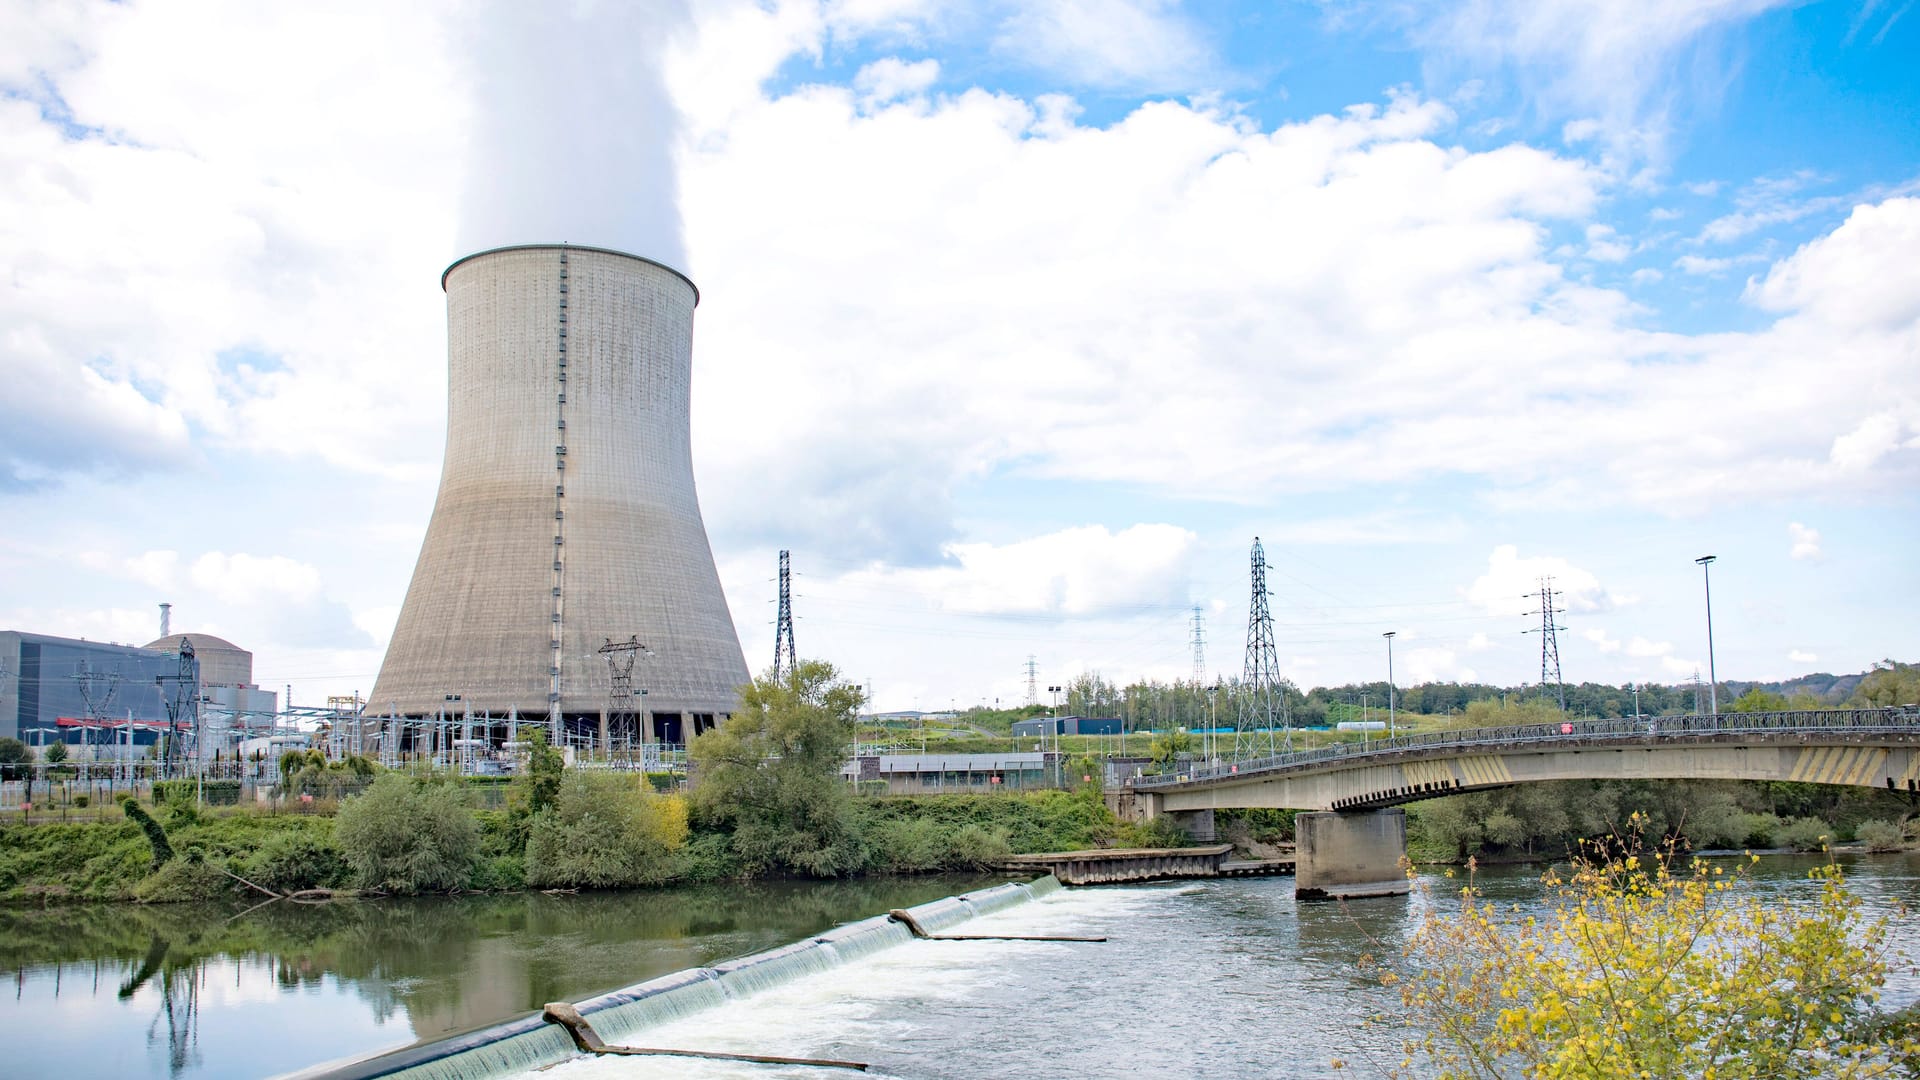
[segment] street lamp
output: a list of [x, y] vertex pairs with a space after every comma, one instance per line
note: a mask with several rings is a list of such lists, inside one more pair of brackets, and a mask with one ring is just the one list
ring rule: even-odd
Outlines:
[[1397, 632], [1392, 631], [1382, 633], [1387, 643], [1387, 649], [1389, 672], [1389, 738], [1395, 737], [1395, 698], [1392, 659], [1392, 642]]
[[1705, 589], [1707, 628], [1709, 651], [1710, 701], [1712, 715], [1717, 716], [1717, 674], [1715, 670], [1712, 631], [1711, 608], [1710, 564], [1718, 558], [1714, 555], [1704, 555], [1693, 561], [1702, 566]]

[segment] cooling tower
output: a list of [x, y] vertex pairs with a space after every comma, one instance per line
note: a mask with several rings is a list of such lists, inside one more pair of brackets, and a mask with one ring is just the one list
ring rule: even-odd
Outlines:
[[718, 578], [698, 505], [691, 463], [689, 422], [692, 318], [699, 294], [689, 279], [662, 264], [620, 252], [566, 245], [535, 245], [488, 250], [457, 261], [443, 275], [449, 326], [449, 396], [445, 460], [437, 499], [408, 592], [369, 703], [368, 714], [428, 715], [441, 710], [560, 719], [575, 733], [603, 735], [612, 678], [602, 644], [637, 637], [648, 649], [631, 671], [635, 712], [652, 718], [651, 736], [675, 743], [735, 709], [748, 673]]

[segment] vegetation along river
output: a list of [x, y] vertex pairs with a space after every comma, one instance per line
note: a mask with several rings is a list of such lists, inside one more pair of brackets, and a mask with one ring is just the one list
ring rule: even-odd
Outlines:
[[[8, 1076], [260, 1076], [432, 1039], [630, 983], [783, 944], [841, 922], [980, 887], [995, 878], [947, 876], [820, 883], [769, 883], [562, 896], [531, 894], [242, 909], [193, 905], [0, 911], [0, 968], [13, 985], [4, 1005]], [[914, 942], [648, 1031], [647, 1045], [873, 1062], [871, 1075], [909, 1078], [1112, 1076], [1377, 1076], [1400, 1062], [1403, 1030], [1387, 1021], [1397, 1003], [1361, 958], [1395, 955], [1431, 900], [1423, 895], [1341, 904], [1296, 904], [1289, 878], [1268, 878], [1070, 890], [956, 927], [970, 933], [1108, 935], [1108, 943]], [[547, 1077], [826, 1077], [824, 1070], [657, 1058], [581, 1060], [541, 1074]], [[1920, 900], [1920, 854], [1842, 858], [1868, 917], [1891, 916]], [[1889, 942], [1888, 1006], [1920, 1001], [1920, 925], [1895, 917]], [[1752, 886], [1785, 901], [1813, 895], [1805, 876], [1817, 856], [1761, 859]], [[1500, 868], [1479, 877], [1490, 898], [1539, 905], [1538, 868]], [[1434, 877], [1428, 882], [1440, 894], [1458, 884]]]

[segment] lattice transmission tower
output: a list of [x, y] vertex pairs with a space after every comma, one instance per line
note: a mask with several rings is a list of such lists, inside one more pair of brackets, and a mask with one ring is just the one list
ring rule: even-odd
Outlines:
[[184, 637], [179, 642], [178, 666], [175, 674], [156, 676], [156, 682], [161, 688], [169, 723], [169, 732], [163, 761], [167, 777], [172, 778], [176, 757], [184, 757], [181, 736], [183, 726], [197, 746], [199, 733], [199, 694], [200, 666], [190, 640]]
[[1202, 606], [1196, 604], [1192, 609], [1190, 645], [1192, 650], [1192, 680], [1196, 687], [1204, 682], [1206, 669], [1205, 660], [1205, 641]]
[[[1235, 739], [1235, 759], [1240, 760], [1263, 755], [1270, 756], [1276, 751], [1274, 729], [1281, 713], [1276, 707], [1279, 680], [1277, 660], [1266, 582], [1267, 565], [1262, 544], [1256, 536], [1251, 549], [1251, 589], [1246, 649]], [[1291, 733], [1288, 727], [1280, 744], [1286, 749], [1291, 749]]]
[[[615, 642], [610, 639], [597, 651], [608, 659], [610, 677], [610, 686], [608, 712], [609, 741], [630, 753], [635, 743], [644, 742], [645, 735], [640, 726], [640, 710], [636, 703], [632, 677], [638, 656], [651, 653], [648, 647], [638, 641], [636, 635], [624, 642]], [[639, 694], [643, 699], [646, 692], [643, 688]]]
[[779, 553], [778, 586], [778, 611], [774, 652], [773, 676], [776, 682], [782, 678], [783, 661], [787, 672], [792, 672], [797, 665], [794, 640], [790, 584], [790, 564], [789, 551], [782, 549]]
[[1565, 609], [1554, 605], [1556, 599], [1551, 577], [1544, 577], [1539, 580], [1538, 611], [1527, 613], [1540, 615], [1541, 625], [1537, 628], [1530, 628], [1526, 633], [1539, 633], [1541, 637], [1541, 673], [1540, 686], [1542, 694], [1546, 694], [1549, 684], [1555, 688], [1559, 708], [1564, 712], [1566, 708], [1565, 690], [1557, 645], [1557, 632], [1567, 628], [1557, 624], [1556, 616], [1564, 613]]
[[1036, 657], [1030, 653], [1025, 665], [1025, 670], [1027, 678], [1026, 691], [1026, 702], [1028, 706], [1038, 705], [1037, 668]]

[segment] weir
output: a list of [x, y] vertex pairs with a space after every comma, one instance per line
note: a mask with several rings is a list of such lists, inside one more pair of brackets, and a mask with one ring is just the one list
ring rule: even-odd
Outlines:
[[[608, 1044], [626, 1044], [647, 1029], [738, 998], [744, 998], [814, 973], [824, 971], [915, 940], [914, 932], [890, 915], [883, 914], [839, 926], [799, 942], [708, 967], [684, 970], [574, 1003], [578, 1012]], [[573, 1058], [578, 1053], [568, 1029], [533, 1012], [527, 1016], [456, 1036], [352, 1061], [328, 1063], [289, 1074], [280, 1080], [369, 1080], [378, 1076], [411, 1080], [478, 1080], [514, 1076]], [[937, 933], [980, 915], [995, 913], [1047, 895], [1061, 887], [1055, 878], [1048, 876], [1026, 883], [1010, 883], [905, 909], [924, 930]]]

